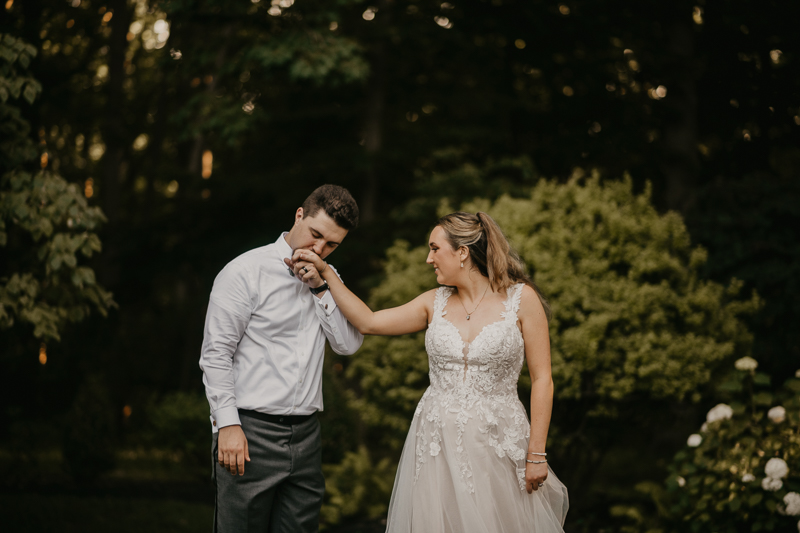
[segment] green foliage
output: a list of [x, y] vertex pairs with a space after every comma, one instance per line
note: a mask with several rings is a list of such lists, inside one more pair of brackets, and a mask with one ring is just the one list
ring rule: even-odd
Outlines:
[[166, 395], [158, 400], [153, 400], [148, 407], [147, 412], [148, 423], [147, 438], [148, 445], [155, 448], [168, 450], [179, 453], [193, 464], [198, 466], [207, 465], [210, 459], [210, 439], [208, 402], [203, 394], [175, 392]]
[[0, 246], [8, 247], [13, 259], [5, 264], [7, 271], [0, 273], [0, 329], [12, 327], [17, 320], [34, 326], [34, 337], [59, 340], [64, 323], [82, 321], [93, 308], [104, 315], [114, 303], [110, 294], [97, 284], [93, 269], [79, 264], [79, 255], [88, 258], [101, 250], [101, 243], [95, 231], [105, 219], [99, 207], [90, 207], [78, 187], [52, 172], [44, 170], [30, 172], [25, 169], [36, 156], [37, 151], [28, 136], [30, 127], [16, 107], [8, 103], [9, 98], [18, 99], [21, 93], [30, 103], [42, 89], [36, 81], [18, 73], [17, 65], [25, 69], [37, 50], [5, 34], [0, 40], [0, 116], [10, 119], [2, 125], [3, 142], [0, 148], [0, 237]]
[[[552, 362], [557, 397], [567, 399], [591, 398], [595, 414], [613, 414], [618, 404], [639, 394], [655, 398], [671, 397], [679, 400], [709, 381], [713, 368], [724, 359], [747, 353], [751, 339], [740, 319], [759, 307], [757, 296], [745, 301], [736, 299], [742, 285], [734, 280], [729, 287], [700, 279], [697, 272], [706, 259], [703, 249], [692, 246], [679, 214], [659, 215], [650, 202], [649, 191], [635, 196], [630, 180], [601, 183], [597, 176], [583, 180], [576, 178], [565, 184], [542, 180], [526, 200], [503, 196], [496, 202], [477, 201], [463, 206], [468, 211], [484, 210], [495, 217], [527, 265], [554, 308], [550, 326]], [[404, 431], [415, 400], [419, 398], [425, 385], [419, 374], [425, 372], [423, 335], [389, 339], [369, 339], [348, 372], [359, 379], [364, 394], [354, 400], [369, 422]], [[373, 293], [370, 303], [377, 308], [398, 305], [436, 284], [424, 262], [426, 247], [409, 249], [402, 241], [389, 250], [385, 280]]]
[[[698, 433], [690, 438], [689, 444], [675, 455], [666, 484], [666, 489], [650, 493], [659, 508], [661, 526], [671, 531], [735, 533], [741, 531], [788, 531], [794, 528], [798, 518], [785, 516], [784, 496], [790, 492], [800, 492], [800, 379], [789, 379], [773, 395], [769, 387], [769, 377], [752, 369], [735, 370], [718, 384], [718, 398], [730, 402], [732, 416], [706, 422]], [[777, 490], [768, 490], [761, 484], [766, 482], [765, 466], [772, 457], [782, 459], [788, 467], [788, 475], [779, 481]], [[783, 407], [786, 414], [779, 412], [767, 417], [770, 406]], [[630, 531], [645, 531], [634, 526]]]
[[265, 71], [279, 67], [287, 68], [289, 78], [294, 81], [305, 81], [309, 80], [318, 85], [325, 83], [335, 85], [342, 82], [347, 83], [364, 80], [369, 72], [369, 68], [363, 57], [363, 51], [360, 45], [352, 39], [334, 34], [326, 29], [314, 31], [307, 28], [303, 31], [296, 30], [283, 32], [279, 39], [268, 39], [259, 46], [250, 47], [244, 56], [245, 60], [253, 61], [255, 66], [261, 67]]
[[35, 158], [37, 154], [35, 147], [28, 137], [31, 125], [22, 116], [19, 108], [9, 103], [9, 99], [17, 100], [22, 96], [30, 105], [41, 92], [42, 86], [26, 72], [31, 61], [37, 54], [37, 50], [28, 44], [7, 34], [0, 34], [0, 169], [11, 168], [27, 160]]
[[678, 213], [659, 214], [651, 204], [649, 189], [639, 196], [633, 193], [631, 179], [602, 183], [597, 175], [586, 179], [575, 177], [565, 184], [541, 180], [528, 199], [502, 198], [492, 205], [482, 201], [466, 205], [465, 210], [484, 210], [494, 216], [524, 260], [554, 308], [550, 326], [552, 363], [557, 397], [568, 399], [592, 398], [595, 414], [614, 414], [617, 404], [639, 394], [647, 397], [680, 399], [709, 381], [712, 369], [727, 357], [746, 354], [752, 338], [740, 319], [758, 309], [759, 301], [755, 295], [745, 302], [736, 299], [742, 285], [735, 280], [727, 287], [700, 279], [698, 272], [707, 257], [703, 248], [694, 247]]
[[90, 375], [84, 381], [66, 417], [62, 447], [65, 468], [77, 482], [86, 483], [94, 481], [98, 476], [111, 470], [115, 463], [114, 440], [116, 425], [115, 411], [103, 379], [96, 375]]
[[358, 516], [370, 519], [378, 518], [385, 514], [387, 504], [386, 495], [391, 493], [396, 467], [395, 461], [385, 458], [375, 463], [366, 447], [361, 446], [357, 452], [347, 452], [341, 464], [325, 466], [324, 470], [326, 481], [326, 500], [322, 507], [321, 520], [323, 524], [337, 524], [345, 517]]
[[[733, 356], [747, 354], [751, 338], [741, 318], [758, 309], [759, 301], [755, 295], [744, 301], [737, 298], [741, 285], [735, 280], [727, 287], [700, 278], [698, 272], [705, 260], [705, 251], [692, 245], [679, 214], [660, 215], [651, 204], [649, 191], [635, 195], [630, 179], [602, 183], [598, 177], [575, 177], [565, 184], [541, 180], [527, 198], [500, 197], [497, 201], [476, 200], [462, 207], [468, 211], [485, 210], [498, 221], [551, 302], [554, 314], [550, 324], [552, 363], [557, 398], [572, 405], [572, 409], [590, 409], [589, 417], [613, 417], [622, 408], [668, 398], [677, 401], [709, 382], [714, 369]], [[416, 404], [428, 383], [424, 334], [391, 338], [368, 338], [348, 369], [348, 376], [359, 383], [357, 392], [351, 392], [351, 405], [374, 432], [372, 443], [379, 449], [399, 451]], [[387, 253], [384, 281], [371, 293], [370, 304], [374, 309], [396, 306], [435, 286], [435, 280], [425, 261], [427, 246], [411, 247], [405, 242], [397, 242]], [[554, 419], [555, 432], [570, 432], [571, 428], [558, 428], [565, 420]], [[592, 441], [593, 435], [583, 435], [582, 439]], [[440, 211], [452, 210], [444, 204]]]
[[800, 298], [795, 297], [800, 291], [800, 240], [792, 229], [800, 226], [800, 149], [794, 146], [790, 149], [773, 148], [771, 152], [772, 172], [760, 172], [744, 176], [732, 182], [716, 182], [701, 193], [694, 215], [688, 217], [693, 236], [702, 240], [709, 249], [709, 263], [705, 268], [712, 279], [724, 279], [734, 276], [756, 289], [765, 302], [764, 310], [759, 313], [753, 331], [756, 338], [754, 354], [765, 369], [781, 380], [793, 374], [796, 361], [800, 360], [800, 328], [795, 327], [800, 313]]
[[268, 5], [244, 5], [212, 0], [180, 1], [171, 0], [160, 5], [173, 23], [181, 25], [182, 39], [177, 41], [176, 47], [190, 39], [193, 49], [181, 58], [178, 79], [187, 72], [213, 72], [213, 80], [205, 90], [192, 91], [182, 96], [178, 106], [170, 116], [170, 122], [178, 128], [177, 137], [182, 140], [193, 139], [200, 135], [211, 135], [220, 145], [237, 146], [260, 125], [281, 112], [276, 107], [265, 103], [265, 98], [274, 97], [285, 84], [329, 89], [365, 80], [369, 74], [369, 66], [364, 56], [364, 47], [354, 38], [329, 30], [328, 25], [342, 5], [307, 5], [303, 8], [310, 16], [293, 17], [293, 9], [287, 16], [275, 17], [267, 14]]
[[[353, 358], [347, 372], [349, 378], [358, 380], [361, 394], [349, 391], [350, 404], [369, 426], [390, 428], [392, 430], [381, 435], [388, 441], [380, 444], [395, 450], [401, 446], [410, 423], [410, 416], [428, 384], [428, 364], [424, 346], [424, 332], [413, 335], [398, 337], [367, 337], [357, 357]], [[425, 262], [427, 247], [410, 248], [407, 242], [399, 241], [387, 251], [387, 259], [384, 270], [386, 275], [382, 283], [372, 291], [369, 303], [374, 310], [400, 306], [420, 294], [436, 286], [435, 276]]]

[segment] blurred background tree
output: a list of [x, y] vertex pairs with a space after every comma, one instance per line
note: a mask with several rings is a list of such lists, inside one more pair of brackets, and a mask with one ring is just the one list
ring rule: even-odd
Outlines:
[[38, 51], [20, 39], [0, 34], [0, 114], [2, 118], [2, 142], [0, 146], [0, 245], [10, 252], [4, 258], [0, 272], [0, 329], [30, 325], [37, 339], [58, 340], [65, 323], [82, 321], [93, 308], [104, 316], [113, 304], [110, 294], [96, 284], [94, 271], [86, 266], [78, 266], [78, 256], [90, 257], [101, 249], [100, 241], [95, 231], [105, 219], [99, 207], [89, 207], [82, 191], [58, 175], [48, 171], [49, 154], [38, 150], [30, 138], [30, 125], [21, 113], [18, 102], [21, 98], [32, 104], [41, 91], [41, 85], [26, 71]]
[[[662, 2], [503, 0], [418, 1], [408, 0], [260, 0], [255, 2], [119, 0], [7, 0], [2, 7], [0, 32], [32, 45], [30, 76], [42, 83], [42, 96], [17, 108], [31, 130], [20, 133], [36, 150], [27, 170], [33, 177], [47, 153], [45, 176], [62, 175], [79, 209], [101, 209], [109, 221], [97, 230], [104, 252], [85, 264], [120, 305], [104, 320], [97, 314], [60, 332], [61, 342], [47, 344], [47, 364], [40, 363], [41, 342], [27, 326], [0, 331], [0, 371], [15, 377], [1, 393], [6, 424], [0, 427], [0, 448], [7, 450], [23, 441], [40, 459], [27, 478], [62, 485], [47, 457], [60, 457], [58, 430], [90, 374], [102, 376], [114, 425], [117, 467], [97, 483], [121, 483], [146, 473], [160, 483], [181, 478], [179, 461], [174, 437], [152, 442], [154, 405], [163, 405], [165, 421], [175, 392], [203, 405], [198, 359], [206, 301], [213, 278], [226, 262], [245, 250], [274, 241], [306, 194], [316, 186], [330, 181], [349, 187], [362, 206], [363, 222], [333, 259], [349, 284], [364, 297], [393, 278], [392, 268], [419, 268], [419, 278], [396, 293], [412, 295], [423, 286], [425, 268], [410, 252], [424, 242], [443, 200], [455, 207], [480, 197], [491, 205], [504, 195], [527, 201], [542, 177], [566, 184], [575, 168], [598, 169], [605, 183], [629, 173], [634, 196], [648, 189], [655, 210], [680, 212], [693, 243], [707, 249], [707, 261], [696, 263], [697, 285], [728, 286], [732, 277], [743, 281], [740, 294], [758, 293], [764, 306], [748, 320], [753, 355], [777, 384], [795, 373], [800, 347], [796, 318], [798, 313], [800, 112], [796, 22], [800, 5], [776, 1]], [[587, 417], [586, 426], [570, 424], [595, 408], [559, 399], [563, 432], [606, 424], [609, 451], [629, 445], [638, 455], [616, 465], [613, 453], [575, 464], [576, 471], [599, 460], [608, 486], [575, 499], [569, 527], [582, 532], [611, 523], [610, 501], [634, 497], [628, 479], [664, 477], [678, 437], [643, 430], [637, 448], [610, 418]], [[365, 393], [348, 367], [361, 359], [332, 357], [326, 361], [325, 463], [350, 472], [387, 458], [369, 447], [369, 403], [351, 404]], [[379, 378], [393, 388], [386, 420], [402, 435], [403, 415], [426, 380], [415, 338], [394, 341], [398, 368]], [[638, 405], [638, 416], [668, 412], [675, 427], [695, 428], [715, 394], [703, 385], [680, 398], [675, 389]], [[709, 372], [741, 351], [747, 339], [720, 332], [707, 336]], [[370, 498], [348, 517], [334, 506], [329, 513], [345, 522], [376, 511]], [[22, 257], [10, 243], [1, 249], [3, 268]], [[668, 269], [652, 273], [651, 286], [661, 274], [671, 289], [680, 277]], [[600, 342], [588, 323], [579, 338], [559, 342]], [[564, 291], [556, 278], [542, 283], [546, 293]], [[4, 117], [2, 143], [18, 133]], [[595, 370], [588, 366], [573, 382], [584, 384]], [[408, 248], [393, 247], [384, 271], [383, 262], [397, 238], [408, 242]], [[720, 339], [736, 337], [731, 354]], [[14, 454], [0, 455], [4, 473]], [[20, 476], [1, 476], [12, 489]], [[191, 414], [196, 434], [204, 420]], [[712, 330], [733, 319], [721, 317]]]

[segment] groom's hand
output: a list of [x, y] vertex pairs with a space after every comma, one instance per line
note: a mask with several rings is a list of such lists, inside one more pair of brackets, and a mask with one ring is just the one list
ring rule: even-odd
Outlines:
[[250, 461], [247, 439], [246, 438], [243, 431], [239, 425], [234, 425], [221, 428], [218, 435], [218, 460], [221, 465], [233, 475], [244, 475], [244, 463]]

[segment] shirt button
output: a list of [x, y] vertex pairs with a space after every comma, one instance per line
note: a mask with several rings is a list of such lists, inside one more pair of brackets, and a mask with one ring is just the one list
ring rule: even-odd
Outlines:
[[299, 381], [300, 384], [304, 383], [303, 382], [303, 378], [300, 378]]
[[328, 309], [328, 304], [324, 304], [324, 308], [327, 309]]
[[216, 426], [216, 421], [212, 421], [212, 425], [215, 426]]

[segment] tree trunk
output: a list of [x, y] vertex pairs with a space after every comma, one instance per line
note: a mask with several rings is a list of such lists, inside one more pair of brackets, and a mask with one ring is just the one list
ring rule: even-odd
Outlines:
[[107, 98], [102, 134], [106, 149], [103, 161], [103, 171], [101, 189], [104, 211], [112, 227], [119, 217], [121, 169], [128, 139], [122, 110], [125, 108], [123, 85], [125, 77], [125, 60], [128, 47], [127, 34], [132, 18], [132, 12], [125, 0], [111, 0], [108, 6], [113, 15], [110, 21], [111, 29], [111, 36], [109, 40]]
[[[214, 64], [214, 73], [210, 82], [207, 86], [207, 94], [212, 97], [218, 85], [219, 73], [224, 65], [228, 47], [228, 40], [232, 32], [232, 25], [229, 24], [222, 29], [221, 34], [222, 43], [217, 53]], [[205, 137], [201, 132], [195, 139], [190, 154], [187, 169], [190, 175], [199, 175], [201, 168], [201, 160], [203, 149], [205, 145]]]
[[695, 81], [694, 30], [690, 22], [675, 22], [668, 30], [668, 46], [673, 58], [669, 69], [672, 78], [669, 82], [667, 98], [664, 102], [668, 110], [668, 115], [665, 121], [662, 145], [664, 152], [662, 171], [666, 181], [666, 205], [670, 209], [685, 213], [693, 201], [692, 186], [698, 175], [699, 167], [697, 152], [697, 97]]
[[[386, 46], [384, 40], [380, 40], [373, 46], [371, 61], [371, 73], [367, 88], [367, 96], [364, 129], [364, 143], [367, 160], [367, 169], [365, 175], [365, 184], [360, 204], [360, 218], [362, 222], [368, 223], [374, 220], [376, 214], [379, 179], [379, 160], [382, 147], [382, 140], [384, 112], [386, 96], [386, 66], [387, 61]], [[378, 15], [374, 22], [384, 29], [392, 22], [388, 8], [388, 2], [384, 0], [378, 4]], [[386, 31], [381, 31], [382, 35], [386, 36]]]

